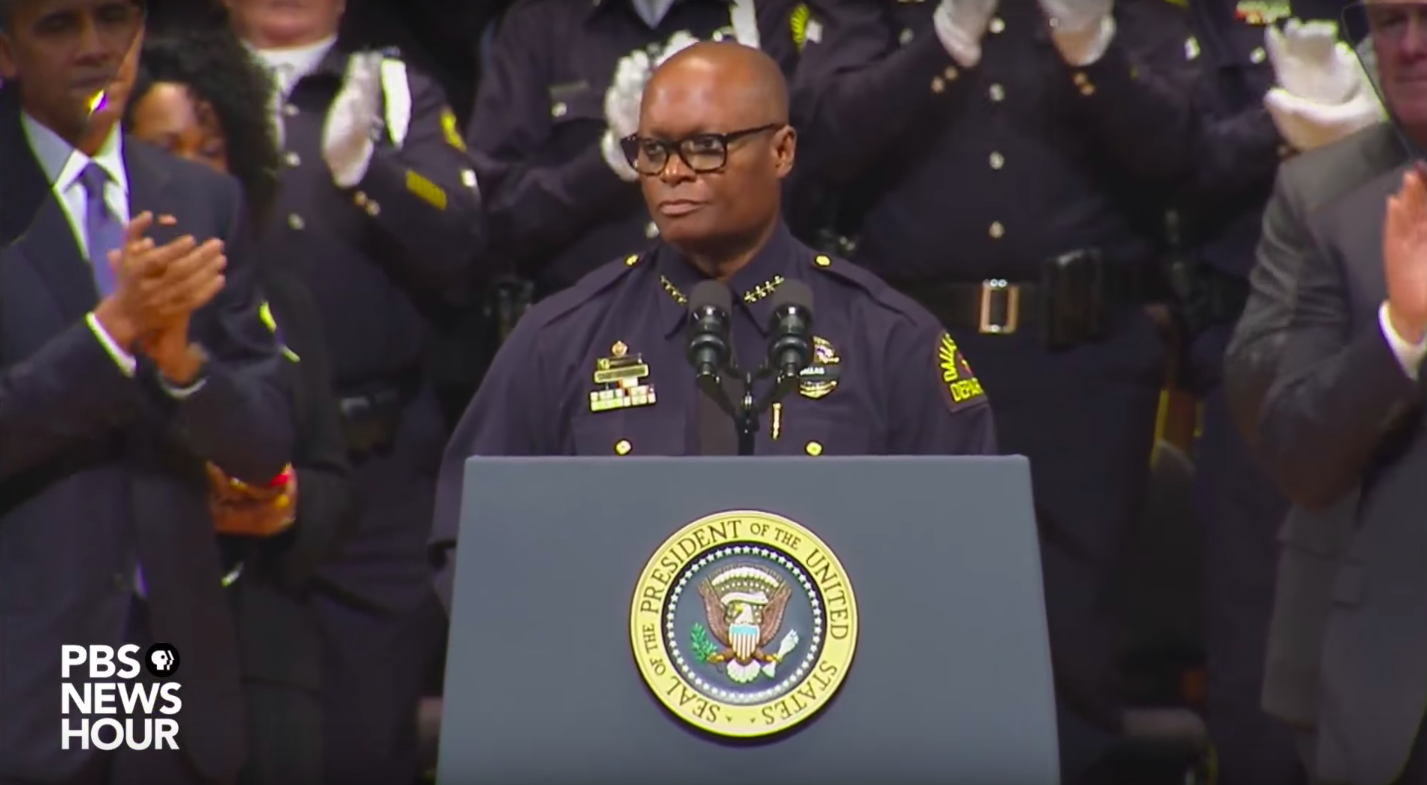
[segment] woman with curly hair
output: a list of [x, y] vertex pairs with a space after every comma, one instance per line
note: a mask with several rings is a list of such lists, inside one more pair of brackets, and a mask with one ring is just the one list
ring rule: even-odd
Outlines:
[[[261, 269], [259, 277], [288, 354], [296, 431], [295, 472], [266, 489], [235, 483], [210, 466], [210, 506], [217, 531], [241, 572], [231, 585], [248, 713], [248, 757], [241, 780], [246, 785], [280, 785], [321, 782], [323, 771], [320, 642], [307, 600], [310, 579], [355, 522], [345, 445], [330, 383], [330, 364], [317, 310], [300, 283], [285, 270]], [[252, 231], [263, 225], [278, 190], [278, 154], [269, 117], [272, 89], [267, 76], [228, 29], [197, 32], [174, 30], [144, 42], [130, 94], [114, 98], [125, 107], [124, 122], [131, 136], [234, 176], [244, 187]]]

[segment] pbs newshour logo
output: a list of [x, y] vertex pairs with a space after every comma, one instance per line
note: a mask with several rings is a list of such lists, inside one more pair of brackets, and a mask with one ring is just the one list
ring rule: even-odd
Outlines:
[[[179, 682], [170, 680], [179, 668], [179, 654], [172, 645], [157, 642], [144, 651], [134, 643], [116, 647], [105, 645], [63, 645], [61, 653], [62, 677], [62, 749], [97, 750], [110, 751], [122, 746], [130, 750], [167, 749], [177, 750], [178, 722], [176, 718], [182, 708]], [[152, 679], [142, 678], [145, 670]]]

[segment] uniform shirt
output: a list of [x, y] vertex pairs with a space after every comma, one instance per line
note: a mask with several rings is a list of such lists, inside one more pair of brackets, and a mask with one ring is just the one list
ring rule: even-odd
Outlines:
[[[603, 103], [620, 58], [641, 47], [656, 55], [675, 32], [684, 31], [701, 40], [736, 40], [730, 0], [677, 0], [652, 29], [626, 0], [598, 0], [592, 4], [557, 0], [521, 0], [508, 11], [493, 42], [468, 130], [469, 144], [478, 161], [494, 246], [503, 259], [552, 290], [568, 286], [606, 260], [641, 251], [657, 234], [636, 184], [619, 179], [602, 157], [598, 142], [607, 129]], [[754, 0], [760, 48], [775, 58], [790, 76], [797, 60], [792, 0]]]
[[[539, 303], [525, 315], [500, 350], [447, 448], [438, 485], [433, 542], [439, 549], [455, 542], [465, 460], [471, 456], [691, 456], [703, 453], [699, 437], [699, 394], [686, 354], [687, 293], [704, 278], [674, 247], [659, 243], [650, 250], [598, 269], [574, 286]], [[815, 361], [798, 390], [762, 416], [754, 454], [783, 456], [928, 455], [993, 454], [996, 448], [991, 408], [965, 357], [930, 313], [858, 266], [814, 252], [781, 228], [728, 283], [733, 292], [732, 336], [737, 363], [754, 367], [766, 354], [773, 293], [786, 280], [801, 280], [813, 290]], [[596, 372], [609, 365], [632, 362], [642, 373], [625, 384], [596, 382]]]
[[1203, 114], [1191, 182], [1178, 201], [1185, 214], [1187, 239], [1195, 248], [1200, 260], [1220, 271], [1246, 277], [1254, 262], [1254, 251], [1259, 239], [1263, 208], [1271, 194], [1279, 162], [1292, 154], [1263, 105], [1263, 97], [1277, 82], [1264, 45], [1268, 25], [1281, 24], [1291, 17], [1338, 21], [1343, 3], [1336, 0], [1256, 2], [1249, 0], [1204, 0], [1190, 4], [1188, 19], [1190, 25], [1184, 46], [1185, 58], [1193, 68], [1193, 94]]
[[[284, 57], [280, 71], [290, 81], [279, 109], [282, 133], [282, 185], [261, 248], [266, 261], [294, 271], [314, 297], [331, 347], [335, 381], [340, 389], [378, 382], [419, 367], [431, 329], [419, 306], [465, 285], [479, 260], [483, 241], [483, 225], [476, 176], [441, 88], [409, 67], [405, 69], [410, 115], [407, 133], [398, 146], [383, 132], [364, 178], [350, 190], [336, 187], [322, 153], [322, 135], [327, 113], [341, 87], [349, 53], [325, 43]], [[376, 119], [386, 120], [385, 105]]]
[[855, 259], [892, 279], [947, 281], [1037, 277], [1040, 261], [1076, 248], [1100, 247], [1111, 261], [1147, 262], [1151, 250], [1134, 214], [1147, 183], [1165, 181], [1186, 166], [1193, 116], [1187, 97], [1157, 73], [1165, 53], [1146, 43], [1164, 17], [1178, 11], [1165, 0], [1120, 0], [1114, 7], [1118, 29], [1101, 59], [1085, 67], [1069, 67], [1053, 45], [1043, 13], [1035, 0], [1001, 0], [982, 42], [983, 58], [975, 68], [963, 69], [947, 52], [933, 30], [934, 2], [869, 2], [865, 0], [814, 0], [794, 92], [794, 113], [803, 119], [799, 166], [811, 167], [841, 194], [845, 231], [860, 231]]

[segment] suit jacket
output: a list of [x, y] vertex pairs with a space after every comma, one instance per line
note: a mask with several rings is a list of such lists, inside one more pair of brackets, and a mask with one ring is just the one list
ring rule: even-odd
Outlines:
[[1318, 731], [1316, 774], [1328, 781], [1373, 785], [1391, 782], [1409, 754], [1427, 698], [1427, 624], [1416, 624], [1427, 604], [1427, 575], [1420, 562], [1427, 535], [1418, 518], [1427, 498], [1427, 443], [1421, 442], [1420, 386], [1405, 375], [1379, 327], [1378, 310], [1385, 297], [1381, 241], [1385, 201], [1399, 187], [1405, 154], [1389, 129], [1376, 127], [1284, 168], [1267, 217], [1253, 294], [1225, 369], [1234, 382], [1252, 443], [1295, 508], [1284, 526], [1274, 618], [1271, 623], [1264, 703], [1268, 712]]
[[267, 269], [262, 284], [284, 342], [301, 361], [287, 364], [297, 439], [294, 462], [298, 486], [297, 523], [279, 537], [243, 542], [245, 569], [233, 593], [249, 718], [249, 735], [254, 749], [265, 751], [249, 757], [243, 781], [261, 783], [303, 782], [323, 765], [320, 717], [321, 653], [318, 631], [308, 599], [309, 581], [353, 529], [356, 510], [345, 443], [332, 390], [332, 371], [319, 314], [306, 291], [290, 272]]
[[261, 318], [237, 183], [130, 139], [124, 147], [131, 210], [173, 215], [178, 226], [156, 227], [150, 235], [160, 244], [182, 234], [226, 240], [227, 285], [211, 303], [193, 314], [189, 334], [210, 353], [202, 388], [180, 401], [161, 390], [155, 369], [141, 358], [133, 378], [122, 371], [83, 321], [98, 299], [91, 270], [21, 131], [16, 112], [0, 113], [0, 232], [22, 235], [0, 253], [0, 603], [0, 776], [39, 781], [62, 779], [82, 765], [89, 752], [60, 750], [60, 645], [72, 643], [121, 645], [135, 594], [131, 580], [136, 562], [143, 566], [152, 636], [179, 649], [184, 702], [180, 743], [198, 770], [213, 778], [229, 779], [239, 767], [244, 746], [237, 645], [227, 600], [222, 591], [218, 543], [207, 511], [206, 459], [236, 477], [259, 482], [274, 476], [291, 458], [293, 436], [280, 352]]

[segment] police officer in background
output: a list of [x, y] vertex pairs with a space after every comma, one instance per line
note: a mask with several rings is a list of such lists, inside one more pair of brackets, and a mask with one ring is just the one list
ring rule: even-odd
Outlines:
[[843, 195], [838, 217], [845, 235], [856, 235], [853, 257], [929, 307], [976, 360], [987, 392], [996, 403], [997, 428], [1003, 450], [1030, 456], [1041, 529], [1050, 631], [1059, 693], [1079, 716], [1104, 729], [1098, 735], [1082, 723], [1086, 744], [1066, 742], [1074, 735], [1062, 721], [1062, 760], [1067, 782], [1096, 756], [1093, 739], [1106, 747], [1125, 722], [1113, 681], [1114, 585], [1145, 488], [1166, 350], [1143, 305], [1157, 295], [1154, 217], [1138, 208], [1148, 190], [1185, 167], [1192, 136], [1192, 105], [1158, 69], [1183, 67], [1182, 40], [1165, 47], [1160, 29], [1179, 10], [1162, 0], [933, 0], [917, 3], [870, 3], [863, 0], [814, 0], [793, 99], [813, 168]]
[[495, 252], [521, 275], [537, 282], [537, 297], [563, 289], [609, 259], [640, 251], [658, 234], [640, 199], [636, 173], [620, 153], [618, 140], [637, 130], [641, 93], [657, 62], [696, 40], [733, 40], [769, 52], [789, 76], [798, 56], [792, 30], [793, 0], [596, 0], [577, 4], [562, 0], [521, 0], [506, 12], [494, 39], [468, 129], [468, 141], [479, 166]]
[[329, 783], [408, 784], [417, 775], [416, 710], [425, 674], [439, 652], [443, 620], [431, 590], [426, 550], [435, 478], [446, 430], [421, 364], [431, 330], [421, 306], [466, 283], [472, 271], [481, 228], [477, 183], [453, 116], [439, 87], [400, 60], [378, 53], [347, 51], [335, 37], [343, 11], [343, 0], [311, 0], [298, 4], [259, 0], [227, 0], [234, 27], [276, 79], [281, 103], [274, 108], [283, 154], [282, 189], [263, 243], [270, 260], [297, 273], [317, 303], [331, 347], [335, 387], [362, 511], [353, 540], [319, 573], [314, 601], [324, 632], [325, 725]]
[[1193, 500], [1205, 537], [1205, 599], [1208, 690], [1206, 719], [1217, 753], [1221, 785], [1287, 785], [1304, 780], [1291, 730], [1265, 713], [1260, 704], [1278, 546], [1275, 538], [1288, 506], [1251, 454], [1235, 426], [1220, 381], [1225, 347], [1247, 299], [1249, 272], [1280, 159], [1323, 145], [1382, 118], [1378, 100], [1349, 49], [1336, 44], [1341, 3], [1333, 0], [1258, 3], [1206, 0], [1190, 4], [1185, 56], [1197, 68], [1193, 88], [1205, 121], [1191, 180], [1177, 200], [1182, 242], [1191, 252], [1177, 277], [1189, 339], [1190, 381], [1202, 404]]
[[[733, 422], [695, 385], [684, 330], [698, 285], [720, 280], [732, 294], [729, 315], [732, 353], [737, 364], [751, 369], [766, 355], [779, 290], [800, 285], [813, 293], [816, 373], [768, 412], [752, 446], [756, 455], [989, 454], [996, 450], [990, 407], [964, 356], [931, 313], [859, 267], [818, 253], [793, 238], [781, 217], [781, 183], [793, 169], [797, 134], [788, 123], [787, 91], [776, 63], [764, 53], [737, 44], [705, 42], [685, 50], [660, 67], [646, 88], [639, 126], [621, 145], [626, 164], [639, 173], [643, 197], [663, 236], [649, 251], [605, 264], [570, 288], [535, 305], [504, 344], [446, 451], [438, 493], [433, 547], [446, 556], [437, 585], [449, 608], [464, 462], [470, 455], [735, 455]], [[599, 366], [627, 372], [633, 384], [601, 385]], [[761, 397], [774, 382], [767, 378], [754, 389]]]

